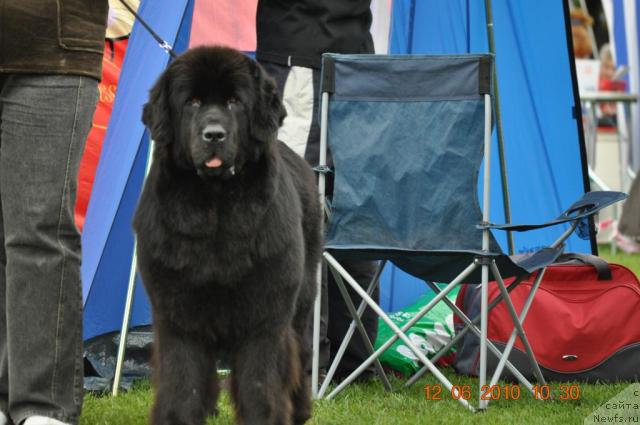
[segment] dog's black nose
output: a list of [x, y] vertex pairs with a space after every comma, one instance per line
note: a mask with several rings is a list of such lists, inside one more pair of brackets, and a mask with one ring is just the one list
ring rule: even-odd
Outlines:
[[206, 126], [202, 132], [202, 137], [204, 141], [209, 142], [215, 142], [213, 141], [221, 142], [225, 140], [226, 136], [226, 131], [221, 125], [217, 124], [211, 124]]

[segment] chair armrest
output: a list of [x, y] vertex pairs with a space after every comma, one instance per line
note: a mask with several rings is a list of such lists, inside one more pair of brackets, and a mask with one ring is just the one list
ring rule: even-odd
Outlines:
[[521, 254], [508, 257], [519, 267], [525, 270], [529, 273], [533, 273], [534, 271], [539, 270], [555, 262], [562, 254], [564, 247], [565, 246], [561, 245], [556, 247], [547, 247], [539, 250], [532, 254]]
[[522, 232], [551, 226], [583, 219], [592, 215], [604, 208], [627, 198], [627, 194], [621, 192], [609, 191], [596, 191], [586, 193], [568, 209], [555, 219], [545, 223], [537, 224], [498, 224], [486, 223], [478, 224], [476, 227], [480, 229], [495, 229]]

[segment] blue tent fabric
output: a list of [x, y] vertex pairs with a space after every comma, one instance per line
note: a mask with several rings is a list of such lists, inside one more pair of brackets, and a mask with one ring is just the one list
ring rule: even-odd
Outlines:
[[[496, 60], [510, 192], [512, 197], [512, 222], [539, 222], [555, 217], [585, 192], [579, 137], [573, 108], [575, 103], [562, 4], [552, 0], [525, 2], [507, 0], [492, 1], [496, 48]], [[488, 49], [484, 3], [465, 0], [454, 0], [427, 2], [416, 1], [413, 35], [410, 52], [408, 40], [399, 35], [411, 33], [403, 24], [408, 26], [409, 21], [398, 18], [413, 0], [395, 0], [391, 49], [391, 53], [433, 54], [486, 53]], [[515, 236], [516, 252], [529, 252], [552, 242], [557, 236], [556, 229]], [[567, 250], [575, 252], [591, 252], [591, 243], [573, 236], [568, 242]], [[494, 195], [492, 207], [492, 221], [504, 222], [502, 198]], [[494, 194], [501, 191], [499, 173], [498, 169], [492, 178]], [[535, 208], [520, 194], [526, 191], [537, 201]], [[530, 167], [522, 162], [522, 158], [531, 158]], [[507, 240], [503, 238], [499, 239], [504, 248]]]
[[[129, 223], [131, 219], [144, 177], [144, 170], [147, 157], [148, 145], [148, 140], [144, 140], [140, 145], [137, 153], [117, 211], [103, 251], [99, 252], [100, 258], [91, 286], [86, 279], [84, 286], [87, 293], [84, 304], [84, 340], [121, 328], [122, 319], [133, 250], [133, 237]], [[135, 297], [136, 302], [132, 313], [131, 322], [134, 326], [150, 323], [150, 310], [143, 287], [137, 282]]]
[[[146, 101], [150, 87], [168, 63], [169, 55], [161, 49], [145, 29], [137, 22], [133, 29], [124, 62], [117, 96], [96, 174], [92, 196], [89, 206], [82, 238], [83, 248], [83, 260], [82, 269], [84, 316], [84, 340], [121, 328], [133, 247], [133, 235], [131, 229], [131, 218], [141, 188], [148, 151], [147, 137], [141, 120], [142, 106]], [[138, 12], [159, 34], [179, 51], [186, 48], [190, 31], [193, 1], [176, 0], [166, 3], [161, 7], [151, 1], [142, 1]], [[132, 326], [150, 323], [150, 310], [143, 288], [138, 283], [132, 318]]]
[[[626, 25], [624, 16], [625, 12], [623, 2], [623, 0], [614, 0], [613, 4], [614, 22], [612, 26], [614, 30], [615, 46], [616, 50], [615, 55], [616, 61], [618, 65], [629, 65], [628, 54], [628, 50], [626, 32]], [[629, 83], [629, 78], [627, 74], [624, 78], [627, 83]]]
[[[640, 79], [640, 60], [639, 56], [640, 50], [638, 40], [638, 26], [640, 22], [640, 0], [629, 1], [625, 0], [608, 0], [612, 16], [608, 16], [609, 33], [611, 42], [616, 51], [614, 57], [617, 66], [627, 66], [630, 72], [622, 78], [627, 84], [627, 91], [631, 93], [637, 92]], [[631, 139], [631, 153], [630, 157], [632, 170], [640, 171], [640, 107], [636, 104], [631, 104], [631, 121], [629, 131]]]

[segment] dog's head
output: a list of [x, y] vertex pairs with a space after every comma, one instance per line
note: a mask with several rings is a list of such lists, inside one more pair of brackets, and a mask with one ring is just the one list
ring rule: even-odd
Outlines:
[[202, 178], [228, 178], [239, 172], [246, 163], [258, 160], [269, 143], [275, 142], [278, 129], [286, 115], [274, 82], [257, 63], [238, 51], [225, 47], [216, 46], [194, 48], [176, 59], [160, 77], [150, 92], [150, 98], [143, 111], [143, 122], [147, 126], [158, 149], [167, 149], [177, 165], [186, 168], [193, 168]]

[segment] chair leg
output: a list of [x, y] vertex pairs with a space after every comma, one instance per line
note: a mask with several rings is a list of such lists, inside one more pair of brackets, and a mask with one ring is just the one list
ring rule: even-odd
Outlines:
[[[464, 336], [467, 332], [458, 334], [449, 342], [436, 353], [431, 359], [434, 364], [443, 356]], [[408, 388], [417, 382], [429, 369], [425, 366], [424, 366], [414, 374], [411, 376], [403, 386], [404, 388]], [[469, 327], [464, 329], [466, 331], [472, 329]]]
[[[476, 330], [479, 322], [479, 316], [467, 322], [463, 319], [467, 316], [446, 298], [442, 300], [465, 322], [466, 326], [459, 332], [457, 332], [453, 339], [437, 353], [432, 357], [431, 361], [435, 363], [454, 346], [468, 332], [473, 328], [476, 328], [475, 332], [479, 337], [479, 331]], [[418, 379], [426, 373], [428, 369], [423, 367], [418, 371], [402, 386], [406, 388], [413, 385]], [[508, 294], [519, 285], [523, 280], [525, 276], [519, 276], [507, 289]], [[490, 312], [502, 299], [502, 294], [499, 294], [488, 306]], [[441, 291], [433, 282], [424, 281], [434, 292], [438, 293]], [[516, 373], [519, 373], [511, 363], [507, 362], [506, 366], [517, 377]], [[496, 352], [490, 342], [489, 348], [499, 359], [501, 356], [501, 352]], [[527, 385], [528, 381], [523, 375], [523, 380], [518, 379], [531, 390], [531, 384]]]
[[480, 340], [479, 379], [479, 409], [482, 410], [486, 409], [488, 404], [488, 400], [483, 400], [482, 396], [485, 390], [486, 380], [487, 356], [487, 351], [488, 299], [489, 267], [486, 263], [482, 265], [481, 298], [481, 310], [480, 314], [481, 330]]
[[318, 399], [319, 375], [320, 338], [321, 318], [321, 308], [322, 286], [322, 260], [318, 267], [316, 282], [316, 297], [314, 303], [313, 331], [312, 340], [312, 375], [311, 383], [312, 399]]
[[[515, 343], [517, 331], [514, 329], [507, 344], [504, 349], [503, 354], [491, 380], [494, 385], [501, 375], [507, 360]], [[526, 299], [519, 317], [520, 323], [523, 323], [533, 300], [533, 296], [537, 290], [544, 275], [546, 269], [542, 269], [537, 276], [529, 295]], [[544, 379], [540, 382], [544, 384]]]
[[[447, 298], [442, 299], [464, 323], [467, 325], [464, 330], [467, 331], [472, 330], [479, 338], [480, 332], [476, 325], [479, 318], [474, 319], [473, 321], [467, 316], [453, 303]], [[512, 363], [507, 360], [505, 365], [518, 381], [524, 386], [533, 394], [533, 385], [527, 379]], [[502, 352], [489, 340], [487, 340], [487, 347], [499, 360], [502, 356]], [[460, 333], [447, 345], [449, 346], [465, 334]], [[430, 283], [430, 286], [433, 285], [434, 291], [439, 291], [438, 287]], [[489, 309], [496, 304], [492, 303], [489, 307]], [[432, 358], [432, 362], [436, 362], [435, 357]]]
[[[353, 319], [356, 323], [356, 326], [359, 331], [362, 340], [369, 354], [373, 354], [375, 350], [371, 341], [357, 312], [349, 294], [340, 275], [336, 272], [335, 280], [338, 287], [345, 302], [347, 308]], [[386, 390], [391, 391], [392, 389], [391, 385], [386, 375], [378, 358], [376, 358], [374, 364], [377, 372], [381, 379]]]
[[[492, 261], [490, 265], [498, 287], [504, 299], [506, 305], [509, 311], [516, 331], [521, 340], [524, 347], [533, 372], [540, 384], [545, 384], [545, 381], [527, 337], [522, 326], [522, 322], [519, 320], [518, 315], [506, 290], [504, 282], [494, 261]], [[529, 295], [532, 300], [536, 292], [532, 290]], [[495, 375], [491, 381], [491, 385], [496, 384], [492, 381], [495, 379]]]
[[[452, 384], [433, 364], [411, 341], [404, 333], [410, 327], [423, 315], [445, 296], [452, 288], [466, 278], [477, 266], [474, 262], [471, 264], [435, 298], [426, 306], [410, 321], [401, 329], [389, 319], [389, 318], [384, 312], [347, 273], [344, 269], [329, 253], [325, 252], [323, 255], [329, 264], [337, 270], [351, 287], [358, 293], [384, 322], [392, 329], [395, 335], [391, 338], [373, 354], [327, 396], [327, 399], [331, 399], [354, 380], [358, 376], [398, 338], [400, 338], [422, 363], [428, 366], [430, 370], [443, 385], [450, 391], [452, 391]], [[459, 396], [458, 401], [471, 411], [476, 411], [468, 402]]]

